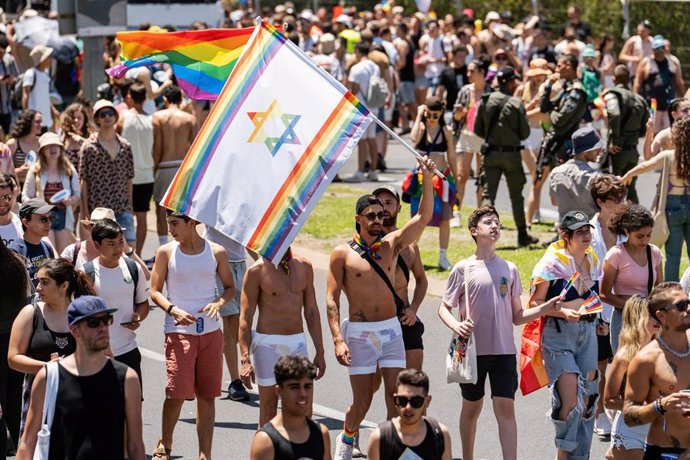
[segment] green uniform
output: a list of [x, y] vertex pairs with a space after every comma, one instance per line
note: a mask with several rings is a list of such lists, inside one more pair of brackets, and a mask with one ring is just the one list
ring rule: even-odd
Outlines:
[[565, 82], [565, 86], [558, 100], [554, 102], [550, 99], [551, 91], [551, 85], [547, 82], [540, 106], [540, 111], [549, 114], [553, 133], [557, 140], [558, 147], [555, 152], [555, 156], [551, 160], [549, 165], [553, 168], [557, 164], [565, 163], [571, 156], [572, 148], [572, 144], [570, 139], [572, 135], [578, 128], [587, 108], [587, 95], [582, 84], [578, 79], [571, 82]]
[[[483, 204], [494, 204], [501, 176], [505, 174], [515, 221], [519, 231], [526, 229], [523, 192], [526, 179], [521, 160], [521, 142], [529, 136], [530, 128], [524, 104], [520, 98], [512, 96], [503, 90], [500, 90], [483, 96], [477, 111], [474, 128], [475, 134], [485, 140], [485, 146], [481, 176], [481, 181], [483, 188]], [[493, 120], [497, 120], [494, 126], [491, 126]]]
[[[609, 145], [613, 145], [622, 149], [617, 153], [609, 152], [608, 159], [611, 173], [617, 176], [622, 176], [634, 167], [639, 162], [638, 140], [645, 132], [649, 114], [647, 103], [643, 98], [622, 85], [618, 85], [608, 90], [604, 95], [609, 123]], [[639, 202], [635, 187], [635, 178], [628, 188], [628, 198], [635, 202]]]

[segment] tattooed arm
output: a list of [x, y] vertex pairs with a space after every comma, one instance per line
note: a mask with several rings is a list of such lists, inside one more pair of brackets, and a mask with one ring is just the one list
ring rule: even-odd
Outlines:
[[346, 366], [350, 366], [350, 356], [349, 349], [345, 343], [340, 330], [340, 297], [343, 286], [345, 263], [346, 259], [347, 247], [339, 246], [331, 253], [329, 271], [327, 277], [327, 297], [326, 302], [328, 323], [332, 334], [335, 350], [336, 357], [339, 363]]
[[650, 395], [651, 383], [654, 372], [654, 358], [652, 354], [648, 352], [639, 352], [632, 360], [628, 368], [627, 379], [623, 407], [623, 411], [625, 423], [629, 426], [636, 426], [649, 423], [660, 415], [654, 411], [653, 406], [655, 395]]

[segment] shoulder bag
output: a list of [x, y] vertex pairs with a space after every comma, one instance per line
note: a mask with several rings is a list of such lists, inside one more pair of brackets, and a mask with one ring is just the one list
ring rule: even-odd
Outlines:
[[51, 428], [53, 421], [59, 383], [59, 370], [57, 361], [53, 361], [45, 364], [46, 372], [46, 383], [44, 404], [41, 427], [40, 431], [38, 432], [36, 446], [34, 451], [33, 460], [49, 460]]
[[657, 187], [657, 194], [651, 209], [651, 212], [654, 218], [654, 225], [650, 242], [658, 247], [662, 248], [669, 236], [669, 230], [665, 212], [668, 190], [670, 171], [670, 160], [667, 156], [664, 160], [663, 167]]
[[[454, 332], [450, 343], [446, 357], [446, 371], [447, 383], [476, 384], [478, 380], [476, 346], [474, 331], [467, 340]], [[469, 306], [469, 301], [468, 282], [467, 278], [469, 261], [467, 261], [463, 269], [466, 318], [470, 319]], [[460, 313], [458, 319], [462, 321]]]

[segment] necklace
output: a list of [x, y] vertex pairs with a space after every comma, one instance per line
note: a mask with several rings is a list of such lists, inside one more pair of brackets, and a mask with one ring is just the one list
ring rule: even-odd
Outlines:
[[670, 347], [663, 339], [660, 335], [657, 339], [657, 340], [661, 346], [663, 348], [675, 356], [679, 358], [685, 358], [689, 356], [690, 356], [690, 342], [685, 352], [679, 352]]

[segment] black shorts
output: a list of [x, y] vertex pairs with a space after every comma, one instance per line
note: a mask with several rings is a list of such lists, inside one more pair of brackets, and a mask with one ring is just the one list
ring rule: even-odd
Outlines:
[[610, 334], [604, 335], [606, 336], [597, 335], [598, 349], [598, 356], [597, 361], [610, 361], [613, 357], [613, 353], [610, 341]]
[[[662, 454], [676, 454], [679, 456], [686, 451], [682, 448], [662, 447], [654, 445], [645, 444], [643, 460], [662, 460]], [[674, 458], [673, 456], [668, 458]]]
[[409, 350], [424, 349], [422, 336], [425, 330], [424, 324], [417, 316], [417, 320], [415, 324], [411, 326], [401, 325], [403, 339], [404, 345], [405, 350]]
[[518, 386], [517, 359], [513, 353], [508, 355], [483, 355], [477, 356], [477, 366], [478, 378], [476, 384], [460, 384], [463, 399], [470, 401], [479, 401], [485, 396], [485, 382], [488, 373], [491, 390], [491, 397], [501, 397], [514, 399]]
[[136, 373], [139, 379], [141, 389], [142, 393], [142, 402], [143, 400], [143, 387], [141, 367], [141, 361], [142, 357], [140, 352], [138, 348], [134, 349], [121, 355], [113, 357], [115, 360], [124, 364], [133, 369]]
[[149, 183], [145, 184], [133, 184], [133, 212], [148, 212], [150, 209], [150, 203], [153, 195], [153, 191], [154, 183]]

